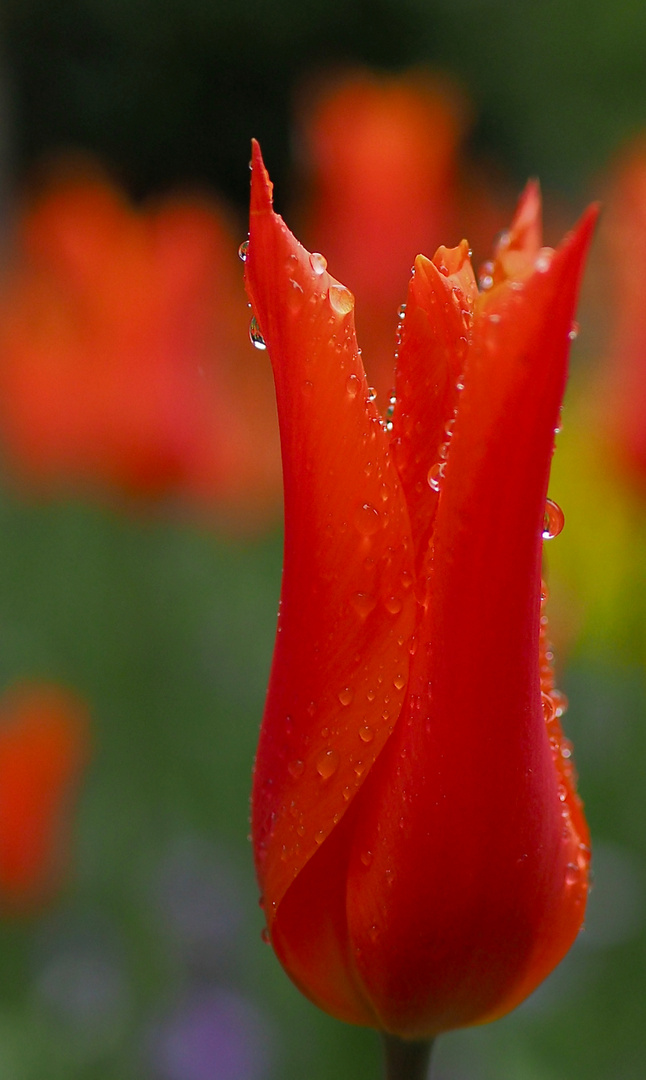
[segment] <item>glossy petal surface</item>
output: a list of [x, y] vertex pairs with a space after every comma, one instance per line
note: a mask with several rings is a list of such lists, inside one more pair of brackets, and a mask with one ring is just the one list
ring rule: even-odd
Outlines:
[[[289, 974], [307, 995], [337, 1017], [417, 1038], [502, 1015], [526, 996], [563, 956], [582, 922], [587, 885], [588, 837], [559, 720], [563, 700], [554, 689], [542, 617], [541, 556], [549, 467], [565, 379], [573, 310], [594, 216], [589, 214], [556, 252], [541, 247], [538, 187], [529, 185], [508, 235], [499, 244], [488, 291], [477, 294], [465, 241], [455, 249], [439, 249], [432, 262], [418, 256], [402, 324], [394, 409], [388, 424], [381, 422], [366, 394], [348, 301], [341, 316], [333, 299], [343, 287], [329, 277], [321, 259], [300, 247], [271, 208], [271, 185], [255, 148], [247, 288], [274, 367], [283, 451], [286, 505], [285, 574], [273, 671], [257, 760], [253, 802], [253, 844], [274, 947]], [[356, 764], [360, 739], [370, 747]], [[381, 508], [376, 497], [386, 483], [387, 495]]]

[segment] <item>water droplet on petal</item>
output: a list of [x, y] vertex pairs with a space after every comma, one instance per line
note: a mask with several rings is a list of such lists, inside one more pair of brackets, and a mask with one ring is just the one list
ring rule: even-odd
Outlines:
[[579, 325], [575, 320], [571, 326], [568, 336], [569, 340], [574, 341], [578, 337], [579, 331]]
[[355, 302], [354, 297], [350, 290], [341, 285], [331, 285], [328, 291], [328, 295], [331, 306], [336, 313], [342, 316], [346, 315], [353, 310]]
[[356, 593], [351, 599], [351, 604], [361, 619], [365, 619], [374, 609], [376, 605], [376, 600], [367, 594], [363, 593]]
[[345, 687], [339, 692], [338, 697], [340, 702], [343, 706], [347, 706], [353, 701], [354, 692], [351, 687]]
[[397, 674], [392, 681], [394, 685], [397, 690], [401, 690], [404, 686], [406, 682], [406, 677], [402, 674]]
[[371, 727], [367, 725], [363, 725], [359, 730], [359, 736], [362, 741], [367, 744], [371, 742], [374, 737], [374, 733]]
[[325, 838], [325, 834], [323, 830], [318, 830], [314, 836], [315, 844], [320, 845]]
[[542, 535], [544, 540], [552, 539], [559, 535], [563, 528], [564, 524], [564, 515], [559, 505], [554, 501], [548, 498], [545, 505], [545, 511]]
[[367, 401], [372, 402], [376, 399], [377, 395], [376, 391], [374, 387], [368, 387], [367, 396]]
[[555, 714], [554, 702], [549, 694], [543, 692], [541, 695], [541, 702], [544, 720], [548, 723], [554, 718]]
[[565, 881], [567, 885], [573, 885], [577, 883], [581, 875], [581, 869], [578, 864], [572, 863], [568, 863], [566, 869]]
[[317, 252], [310, 253], [310, 264], [314, 272], [319, 276], [323, 274], [327, 268], [327, 261], [324, 255]]
[[402, 607], [402, 602], [400, 598], [396, 596], [390, 596], [384, 603], [385, 608], [390, 614], [395, 615], [401, 611]]
[[339, 763], [339, 752], [332, 748], [328, 748], [320, 754], [316, 762], [316, 769], [320, 776], [325, 780], [329, 779], [337, 770]]
[[439, 492], [441, 484], [441, 481], [444, 475], [445, 466], [445, 462], [437, 462], [431, 466], [426, 477], [429, 485], [434, 492]]
[[247, 239], [239, 245], [238, 251], [238, 255], [241, 261], [245, 262], [247, 258], [248, 251], [249, 245], [249, 240]]
[[261, 931], [261, 940], [266, 944], [270, 944], [271, 938], [269, 929], [265, 926]]
[[297, 779], [301, 777], [304, 771], [305, 766], [303, 760], [297, 759], [288, 764], [288, 771], [293, 778]]
[[398, 311], [398, 317], [401, 321], [405, 318], [406, 312], [406, 305], [407, 304], [403, 303], [399, 306]]
[[351, 374], [346, 381], [346, 391], [349, 397], [355, 398], [360, 390], [361, 384], [359, 377], [355, 374]]
[[262, 335], [257, 321], [254, 315], [251, 320], [249, 326], [249, 334], [250, 340], [254, 347], [260, 350], [265, 350], [267, 347], [264, 339]]
[[372, 863], [373, 857], [373, 853], [369, 850], [364, 850], [360, 855], [360, 859], [363, 865], [367, 867]]
[[302, 286], [295, 279], [290, 279], [289, 284], [290, 287], [288, 292], [287, 301], [288, 307], [291, 312], [295, 314], [299, 312], [304, 301], [304, 294]]
[[355, 514], [354, 521], [355, 526], [360, 533], [365, 536], [370, 536], [377, 532], [381, 525], [379, 512], [375, 507], [368, 503], [364, 503], [359, 508]]

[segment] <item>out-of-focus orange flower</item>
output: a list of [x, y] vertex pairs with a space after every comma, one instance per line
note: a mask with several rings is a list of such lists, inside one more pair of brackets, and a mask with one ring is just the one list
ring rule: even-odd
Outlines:
[[464, 234], [457, 230], [469, 226], [469, 236], [486, 234], [487, 242], [505, 221], [481, 185], [465, 187], [460, 177], [460, 148], [467, 124], [467, 101], [455, 86], [422, 70], [389, 77], [360, 69], [327, 81], [308, 95], [301, 111], [300, 129], [311, 194], [301, 216], [305, 242], [321, 248], [336, 272], [357, 297], [357, 328], [369, 377], [382, 398], [392, 387], [393, 328], [397, 309], [404, 299], [402, 289], [419, 250], [435, 250], [440, 241], [458, 243]]
[[257, 871], [272, 945], [289, 975], [316, 1004], [342, 1019], [416, 1039], [501, 1016], [528, 995], [565, 954], [583, 921], [589, 860], [588, 833], [575, 786], [570, 747], [559, 729], [564, 702], [554, 687], [542, 613], [541, 558], [543, 537], [555, 528], [545, 502], [579, 280], [595, 214], [589, 214], [555, 252], [542, 247], [538, 187], [530, 184], [511, 228], [498, 245], [487, 291], [478, 294], [465, 243], [416, 260], [401, 331], [394, 406], [382, 417], [368, 389], [354, 330], [352, 293], [328, 273], [323, 255], [307, 253], [272, 209], [271, 184], [255, 146], [246, 286], [273, 365], [281, 431], [285, 494], [285, 557], [276, 648], [254, 775], [252, 830]]
[[279, 506], [280, 481], [275, 413], [269, 377], [247, 339], [248, 316], [236, 252], [239, 240], [221, 207], [204, 199], [174, 198], [138, 211], [100, 175], [86, 171], [54, 180], [28, 208], [18, 226], [14, 258], [5, 282], [0, 313], [0, 434], [12, 472], [44, 489], [98, 485], [131, 495], [179, 499], [254, 522]]
[[70, 804], [75, 792], [81, 770], [87, 758], [88, 720], [86, 708], [74, 694], [56, 685], [25, 683], [14, 688], [0, 700], [0, 910], [11, 911], [24, 909], [47, 898], [56, 887], [69, 855], [70, 841]]

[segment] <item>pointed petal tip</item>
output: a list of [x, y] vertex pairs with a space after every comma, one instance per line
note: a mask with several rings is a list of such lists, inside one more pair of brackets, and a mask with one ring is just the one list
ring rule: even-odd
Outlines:
[[262, 153], [258, 142], [254, 137], [251, 142], [251, 200], [250, 213], [253, 214], [271, 210], [273, 205], [273, 186], [263, 160]]

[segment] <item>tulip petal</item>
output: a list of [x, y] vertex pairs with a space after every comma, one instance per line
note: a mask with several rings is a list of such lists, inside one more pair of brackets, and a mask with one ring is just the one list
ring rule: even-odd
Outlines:
[[[518, 289], [518, 282], [492, 290], [478, 301], [462, 394], [435, 519], [429, 565], [429, 601], [420, 623], [407, 700], [394, 733], [356, 804], [357, 823], [349, 870], [347, 912], [357, 966], [382, 1026], [401, 1035], [424, 1037], [503, 1014], [525, 997], [564, 955], [582, 922], [587, 880], [587, 848], [559, 788], [562, 777], [554, 763], [541, 706], [539, 674], [539, 615], [543, 516], [555, 430], [565, 379], [570, 329], [581, 270], [595, 215], [590, 212], [549, 262], [545, 260]], [[368, 867], [360, 856], [366, 849], [375, 853]]]
[[[352, 294], [327, 273], [324, 257], [307, 253], [272, 209], [271, 186], [258, 149], [254, 144], [250, 236], [246, 264], [246, 287], [274, 369], [284, 466], [285, 516], [285, 566], [273, 667], [255, 771], [252, 811], [254, 846], [268, 924], [271, 929], [283, 896], [347, 811], [391, 733], [403, 701], [409, 666], [409, 646], [415, 607], [410, 526], [405, 502], [389, 448], [389, 436], [370, 397], [355, 338]], [[342, 897], [345, 879], [340, 871], [336, 883]]]
[[451, 250], [440, 248], [433, 262], [421, 256], [417, 257], [409, 289], [397, 366], [396, 395], [391, 446], [408, 505], [418, 569], [426, 553], [433, 526], [441, 477], [444, 471], [458, 397], [458, 384], [465, 365], [474, 296], [476, 289], [468, 255], [468, 244], [464, 240], [458, 248]]

